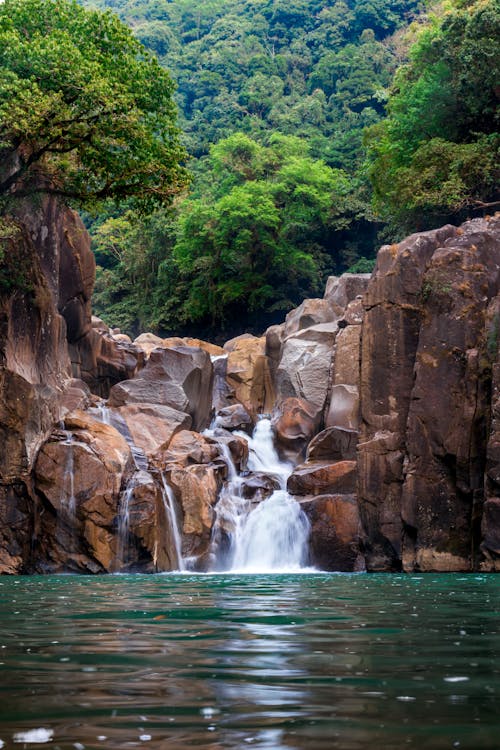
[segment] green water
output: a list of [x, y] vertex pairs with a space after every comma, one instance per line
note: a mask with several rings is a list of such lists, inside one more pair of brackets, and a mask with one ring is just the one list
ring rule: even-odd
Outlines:
[[500, 748], [500, 577], [481, 575], [313, 575], [176, 575], [86, 577], [58, 576], [0, 579], [0, 748], [142, 748], [156, 750], [197, 747], [212, 750], [231, 748], [382, 750], [405, 748]]

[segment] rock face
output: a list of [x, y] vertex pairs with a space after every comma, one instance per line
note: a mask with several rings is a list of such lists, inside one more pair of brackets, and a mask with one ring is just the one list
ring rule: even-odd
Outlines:
[[[244, 333], [221, 348], [197, 339], [163, 338], [144, 333], [135, 341], [90, 315], [94, 265], [86, 232], [76, 214], [46, 198], [36, 209], [25, 204], [14, 222], [7, 250], [25, 276], [19, 290], [0, 294], [0, 573], [65, 571], [170, 570], [180, 566], [180, 552], [196, 570], [205, 570], [214, 556], [214, 535], [229, 544], [237, 514], [264, 501], [279, 485], [276, 457], [269, 464], [255, 461], [257, 438], [249, 445], [239, 430], [249, 434], [260, 415], [271, 413], [276, 446], [297, 465], [288, 480], [288, 488], [311, 520], [311, 562], [328, 570], [500, 571], [500, 216], [418, 234], [380, 250], [374, 276], [347, 274], [329, 279], [323, 299], [307, 300], [261, 338]], [[260, 448], [272, 438], [267, 428]], [[202, 434], [216, 412], [212, 429]]]
[[208, 426], [212, 407], [213, 372], [209, 354], [201, 349], [184, 346], [174, 348], [154, 349], [150, 354], [147, 364], [136, 377], [113, 386], [110, 392], [109, 405], [115, 407], [140, 403], [156, 404], [170, 407], [190, 415], [194, 429], [202, 429]]
[[[497, 491], [495, 476], [497, 435], [497, 397], [493, 396], [493, 420], [490, 400], [492, 365], [498, 358], [498, 344], [492, 331], [492, 306], [496, 306], [500, 289], [500, 220], [471, 220], [458, 229], [451, 226], [410, 237], [398, 245], [382, 247], [364, 302], [365, 308], [362, 336], [361, 377], [361, 429], [358, 466], [360, 510], [367, 564], [371, 570], [468, 570], [482, 566], [481, 546], [491, 568], [496, 564], [495, 516]], [[483, 518], [485, 467], [486, 471], [486, 504]]]

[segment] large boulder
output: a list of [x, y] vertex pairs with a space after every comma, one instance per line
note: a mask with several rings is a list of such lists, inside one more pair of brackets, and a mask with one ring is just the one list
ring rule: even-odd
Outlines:
[[337, 319], [339, 315], [340, 309], [330, 303], [329, 299], [305, 299], [300, 306], [287, 313], [284, 330], [284, 336], [285, 338], [301, 330], [323, 323], [328, 323]]
[[64, 419], [67, 432], [60, 432], [42, 446], [35, 467], [35, 488], [44, 501], [45, 512], [40, 515], [40, 526], [35, 547], [35, 565], [44, 569], [46, 565], [59, 569], [73, 569], [93, 572], [112, 570], [117, 554], [117, 540], [113, 528], [118, 511], [121, 488], [131, 467], [130, 448], [120, 434], [112, 427], [99, 422], [83, 412], [75, 412]]
[[178, 431], [190, 429], [192, 422], [190, 415], [167, 406], [157, 404], [139, 403], [133, 403], [111, 410], [119, 415], [130, 435], [132, 441], [148, 458], [154, 456], [161, 450], [168, 448], [171, 440]]
[[167, 406], [190, 414], [194, 429], [202, 429], [208, 426], [210, 420], [213, 377], [213, 370], [209, 355], [201, 349], [183, 346], [178, 348], [164, 349], [153, 349], [145, 366], [135, 378], [115, 385], [110, 391], [109, 406], [118, 407], [134, 403], [146, 403]]
[[252, 336], [242, 336], [226, 344], [224, 348], [228, 347], [228, 353], [226, 375], [226, 380], [236, 399], [252, 416], [271, 410], [273, 401], [273, 391], [268, 362], [265, 352], [266, 341], [265, 337], [259, 338]]
[[300, 330], [286, 338], [282, 345], [280, 361], [276, 371], [275, 380], [278, 403], [287, 398], [292, 397], [302, 399], [313, 407], [316, 415], [322, 415], [329, 389], [333, 348], [338, 329], [335, 322], [317, 324], [309, 328]]
[[278, 448], [283, 452], [294, 457], [298, 456], [304, 449], [317, 430], [320, 418], [318, 414], [316, 406], [300, 398], [286, 398], [277, 405], [273, 411], [272, 422]]
[[351, 494], [355, 492], [357, 475], [356, 468], [356, 462], [351, 460], [344, 460], [333, 463], [318, 461], [309, 461], [296, 467], [287, 482], [287, 490], [294, 495], [305, 496], [310, 495], [314, 496], [326, 494]]
[[321, 570], [350, 572], [362, 570], [364, 566], [364, 560], [360, 550], [360, 521], [356, 497], [352, 495], [333, 495], [320, 495], [313, 499], [308, 499], [301, 502], [301, 507], [309, 519], [311, 525], [310, 542], [310, 563]]
[[339, 427], [330, 427], [317, 434], [311, 441], [308, 446], [306, 457], [306, 461], [329, 461], [356, 460], [356, 450], [358, 438], [358, 431]]
[[324, 295], [324, 299], [328, 301], [333, 306], [337, 306], [343, 310], [347, 307], [349, 303], [365, 293], [371, 278], [371, 274], [355, 274], [345, 273], [341, 277], [330, 276], [327, 281]]

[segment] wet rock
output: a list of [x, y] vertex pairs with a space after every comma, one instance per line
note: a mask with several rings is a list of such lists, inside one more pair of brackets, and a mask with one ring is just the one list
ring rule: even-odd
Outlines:
[[273, 492], [280, 489], [280, 483], [277, 477], [259, 472], [253, 472], [244, 478], [241, 486], [242, 496], [246, 499], [261, 501], [271, 496]]
[[254, 423], [252, 418], [246, 410], [241, 404], [235, 404], [221, 409], [217, 415], [216, 422], [216, 426], [226, 430], [242, 430], [250, 434], [253, 429]]
[[131, 455], [128, 445], [115, 429], [99, 422], [83, 412], [76, 412], [66, 417], [65, 425], [71, 436], [67, 438], [67, 433], [59, 433], [41, 447], [35, 467], [35, 488], [45, 500], [45, 512], [41, 520], [40, 543], [36, 553], [37, 564], [49, 559], [56, 569], [70, 569], [96, 571], [112, 571], [117, 551], [117, 540], [112, 528], [118, 511], [120, 492], [125, 475], [131, 469]]
[[215, 515], [213, 507], [217, 500], [220, 484], [217, 478], [216, 472], [212, 466], [195, 464], [182, 469], [172, 469], [169, 475], [169, 482], [182, 509], [182, 550], [183, 556], [199, 556], [204, 554], [208, 551]]
[[357, 430], [359, 423], [359, 395], [357, 386], [345, 385], [334, 385], [331, 389], [330, 402], [328, 411], [325, 422], [327, 427], [337, 427], [349, 430]]
[[344, 460], [334, 463], [316, 461], [303, 464], [296, 467], [288, 480], [287, 489], [293, 495], [303, 496], [308, 495], [315, 496], [325, 494], [350, 494], [355, 492], [357, 475], [355, 461]]
[[354, 430], [337, 427], [330, 427], [317, 434], [311, 441], [308, 446], [306, 457], [306, 461], [330, 461], [355, 460], [358, 437], [358, 432]]
[[302, 399], [296, 398], [286, 398], [273, 410], [272, 423], [278, 447], [295, 456], [300, 454], [316, 431], [319, 423], [319, 417], [315, 406]]
[[361, 325], [349, 325], [344, 328], [340, 329], [336, 337], [333, 371], [333, 385], [345, 385], [359, 387], [360, 377], [360, 351]]
[[312, 499], [301, 501], [301, 506], [309, 519], [311, 525], [310, 542], [310, 561], [313, 566], [323, 570], [348, 572], [362, 570], [364, 566], [364, 559], [360, 552], [360, 521], [356, 497], [352, 495], [323, 495]]

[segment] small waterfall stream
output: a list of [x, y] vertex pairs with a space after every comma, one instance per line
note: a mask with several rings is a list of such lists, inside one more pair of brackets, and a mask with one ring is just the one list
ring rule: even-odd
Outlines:
[[282, 570], [298, 570], [307, 564], [310, 524], [299, 504], [286, 492], [286, 482], [293, 468], [292, 464], [281, 461], [274, 446], [272, 427], [269, 419], [260, 419], [251, 438], [240, 432], [234, 433], [248, 441], [249, 450], [248, 468], [250, 472], [256, 472], [274, 477], [279, 483], [280, 489], [273, 492], [268, 498], [256, 503], [244, 498], [242, 490], [245, 480], [236, 470], [228, 447], [221, 442], [221, 451], [228, 466], [228, 478], [216, 507], [217, 517], [213, 534], [215, 570], [225, 570], [251, 572], [264, 572]]
[[173, 542], [178, 562], [178, 570], [181, 571], [185, 570], [185, 566], [182, 553], [181, 535], [176, 510], [176, 506], [174, 494], [172, 489], [168, 484], [164, 473], [161, 471], [162, 489], [162, 496], [166, 517], [169, 519]]

